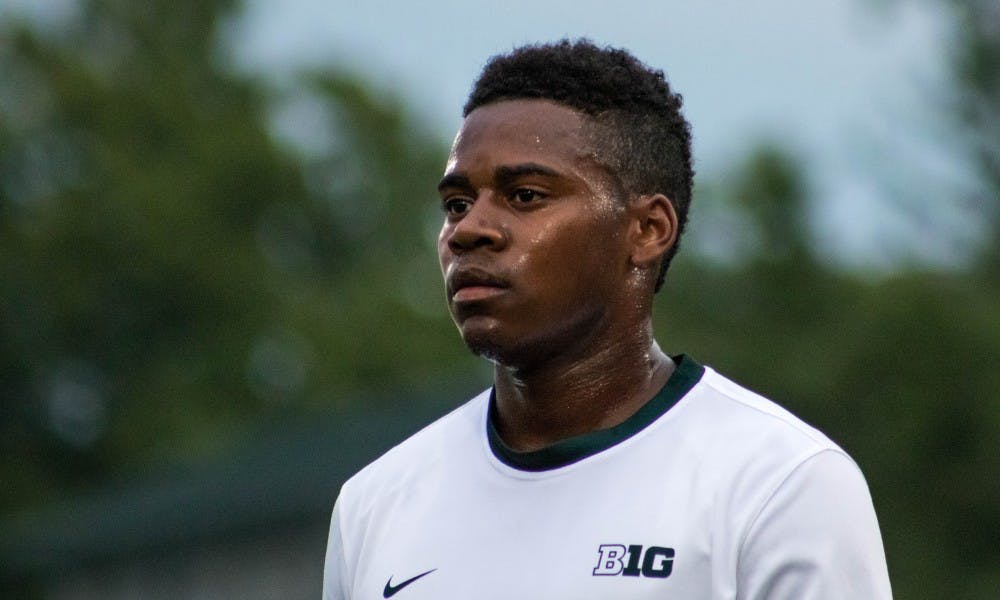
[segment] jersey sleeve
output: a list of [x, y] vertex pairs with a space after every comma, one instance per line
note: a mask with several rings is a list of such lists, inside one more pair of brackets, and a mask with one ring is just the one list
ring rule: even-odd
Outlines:
[[323, 600], [350, 600], [347, 569], [340, 520], [340, 501], [338, 500], [333, 509], [327, 547], [324, 570], [323, 589]]
[[840, 451], [826, 450], [813, 456], [796, 467], [768, 499], [750, 526], [740, 550], [738, 572], [738, 597], [745, 600], [821, 600], [835, 598], [891, 599], [891, 591], [880, 533], [872, 501], [864, 478], [854, 462]]

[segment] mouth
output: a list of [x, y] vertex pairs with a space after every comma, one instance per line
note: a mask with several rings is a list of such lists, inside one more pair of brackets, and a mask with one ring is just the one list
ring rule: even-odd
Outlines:
[[462, 303], [482, 301], [503, 293], [510, 285], [502, 278], [480, 269], [473, 268], [457, 269], [448, 277], [447, 286], [448, 295], [453, 303]]

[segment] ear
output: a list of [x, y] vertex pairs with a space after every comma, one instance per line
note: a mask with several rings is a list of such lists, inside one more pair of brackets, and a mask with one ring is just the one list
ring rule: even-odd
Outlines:
[[638, 196], [629, 204], [632, 221], [630, 229], [630, 260], [633, 265], [639, 267], [647, 267], [657, 263], [676, 242], [678, 225], [677, 214], [670, 200], [663, 194]]

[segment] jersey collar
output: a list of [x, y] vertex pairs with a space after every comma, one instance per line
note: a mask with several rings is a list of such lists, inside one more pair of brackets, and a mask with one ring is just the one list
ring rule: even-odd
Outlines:
[[515, 469], [534, 472], [550, 470], [566, 466], [601, 452], [635, 435], [664, 414], [695, 386], [704, 373], [704, 367], [685, 355], [674, 357], [676, 368], [662, 389], [648, 402], [624, 422], [611, 428], [591, 432], [569, 438], [537, 451], [519, 452], [512, 449], [501, 440], [495, 426], [495, 389], [490, 392], [487, 422], [487, 434], [490, 448], [498, 460]]

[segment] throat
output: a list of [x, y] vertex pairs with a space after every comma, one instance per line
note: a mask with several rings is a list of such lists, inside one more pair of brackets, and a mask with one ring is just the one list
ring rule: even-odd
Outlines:
[[674, 362], [654, 344], [642, 359], [617, 364], [633, 365], [629, 368], [598, 370], [585, 368], [581, 365], [560, 374], [545, 373], [526, 378], [498, 367], [495, 374], [495, 404], [491, 419], [498, 435], [508, 447], [519, 452], [535, 451], [572, 437], [613, 427], [624, 422], [655, 396], [668, 380], [674, 369]]

